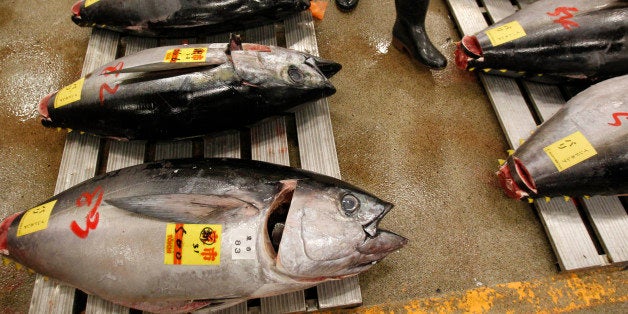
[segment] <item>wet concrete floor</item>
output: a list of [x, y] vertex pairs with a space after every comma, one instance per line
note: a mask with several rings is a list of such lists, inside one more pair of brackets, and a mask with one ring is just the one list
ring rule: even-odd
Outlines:
[[[450, 63], [445, 70], [433, 71], [417, 64], [391, 46], [391, 31], [395, 15], [393, 0], [370, 1], [362, 0], [354, 12], [342, 14], [331, 1], [324, 20], [315, 23], [321, 55], [341, 63], [345, 68], [332, 79], [338, 91], [329, 100], [341, 172], [344, 179], [373, 192], [396, 205], [381, 226], [410, 238], [409, 245], [359, 277], [365, 305], [402, 301], [410, 298], [429, 297], [483, 286], [555, 275], [557, 271], [555, 258], [538, 219], [528, 205], [508, 199], [499, 190], [496, 180], [497, 158], [505, 158], [507, 146], [489, 102], [475, 75], [458, 71], [453, 64], [454, 42], [460, 39], [443, 0], [432, 1], [427, 19], [429, 36], [448, 57]], [[70, 21], [70, 8], [75, 0], [37, 1], [1, 0], [0, 5], [0, 208], [0, 216], [27, 209], [53, 195], [65, 134], [40, 126], [35, 109], [39, 99], [48, 93], [74, 81], [79, 77], [90, 31], [76, 26]], [[3, 265], [0, 269], [0, 312], [27, 312], [34, 277]]]

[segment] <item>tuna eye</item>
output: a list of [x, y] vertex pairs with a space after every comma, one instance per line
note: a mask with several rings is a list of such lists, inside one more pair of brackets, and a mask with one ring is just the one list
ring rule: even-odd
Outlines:
[[300, 69], [296, 68], [298, 67], [290, 66], [288, 70], [288, 74], [290, 78], [293, 82], [298, 83], [302, 82], [304, 78], [303, 74]]
[[351, 214], [355, 212], [360, 206], [360, 203], [358, 199], [354, 196], [350, 194], [348, 194], [343, 197], [341, 204], [342, 208], [345, 212], [347, 214]]

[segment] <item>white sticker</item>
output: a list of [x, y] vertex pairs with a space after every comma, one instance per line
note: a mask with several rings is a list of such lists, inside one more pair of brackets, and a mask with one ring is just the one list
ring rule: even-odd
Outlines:
[[247, 226], [239, 226], [234, 229], [230, 241], [231, 241], [232, 249], [231, 255], [233, 260], [252, 259], [256, 259], [255, 238], [255, 230]]

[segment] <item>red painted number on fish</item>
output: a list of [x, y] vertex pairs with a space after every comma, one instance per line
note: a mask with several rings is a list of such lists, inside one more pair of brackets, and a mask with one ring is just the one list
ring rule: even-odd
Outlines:
[[99, 185], [92, 193], [86, 192], [82, 194], [76, 201], [76, 205], [79, 207], [89, 207], [91, 206], [90, 210], [85, 218], [85, 228], [80, 227], [76, 221], [72, 221], [70, 228], [74, 234], [80, 238], [85, 239], [88, 235], [90, 230], [96, 229], [99, 222], [99, 216], [98, 209], [102, 201], [104, 194], [104, 190]]
[[614, 126], [621, 126], [622, 124], [622, 120], [621, 122], [620, 117], [626, 117], [628, 120], [628, 112], [617, 112], [612, 115], [614, 122], [612, 123], [608, 123], [609, 125]]
[[[102, 106], [103, 104], [104, 106], [104, 93], [105, 91], [110, 94], [115, 94], [119, 88], [119, 84], [117, 84], [113, 87], [109, 86], [108, 83], [103, 83], [100, 87], [99, 94], [99, 98]], [[113, 73], [115, 77], [118, 77], [119, 73], [119, 71], [123, 69], [124, 64], [123, 62], [119, 62], [114, 66], [107, 67], [103, 70], [101, 74], [105, 76], [108, 76]]]
[[558, 23], [562, 25], [565, 29], [570, 30], [574, 27], [579, 27], [578, 23], [570, 19], [575, 15], [568, 11], [578, 12], [578, 9], [574, 7], [557, 7], [554, 12], [546, 12], [550, 16], [557, 16], [555, 17], [561, 16], [557, 20], [553, 20], [554, 23]]

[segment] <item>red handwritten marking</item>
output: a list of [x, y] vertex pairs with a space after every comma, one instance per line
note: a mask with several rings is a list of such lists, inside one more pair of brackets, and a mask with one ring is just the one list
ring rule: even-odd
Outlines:
[[[116, 84], [113, 88], [106, 83], [103, 83], [100, 87], [99, 93], [99, 97], [101, 105], [104, 105], [104, 91], [106, 91], [110, 94], [115, 94], [119, 88], [119, 84]], [[124, 63], [120, 62], [115, 65], [116, 66], [111, 66], [107, 67], [103, 70], [101, 74], [105, 76], [108, 76], [113, 73], [116, 78], [120, 74], [119, 71], [123, 70]]]
[[[72, 221], [70, 228], [74, 234], [80, 238], [85, 239], [88, 235], [90, 230], [96, 229], [99, 222], [99, 214], [97, 210], [101, 203], [103, 198], [104, 192], [103, 188], [99, 186], [91, 193], [85, 192], [76, 200], [76, 206], [81, 207], [93, 206], [88, 213], [86, 217], [86, 225], [85, 229], [81, 228], [76, 221]], [[94, 196], [97, 196], [96, 200], [94, 202]]]
[[559, 16], [562, 14], [563, 16], [556, 20], [553, 20], [553, 22], [561, 24], [565, 29], [570, 30], [574, 27], [579, 27], [578, 23], [572, 20], [570, 20], [574, 15], [568, 11], [578, 12], [579, 10], [574, 7], [557, 7], [554, 12], [546, 12], [550, 16]]
[[614, 123], [608, 123], [609, 125], [614, 126], [621, 126], [622, 124], [620, 117], [626, 117], [628, 120], [628, 112], [617, 112], [612, 115], [612, 116], [614, 119]]
[[112, 89], [107, 83], [103, 83], [100, 87], [99, 94], [99, 98], [102, 106], [103, 104], [104, 106], [104, 91], [108, 92], [110, 94], [115, 94], [117, 91], [119, 87], [119, 84], [116, 84]]

